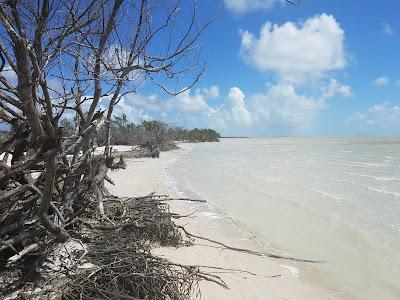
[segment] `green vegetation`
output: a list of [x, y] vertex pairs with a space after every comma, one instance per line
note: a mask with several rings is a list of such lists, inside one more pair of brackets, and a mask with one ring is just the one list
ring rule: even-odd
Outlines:
[[[147, 145], [149, 144], [156, 145], [161, 148], [165, 145], [175, 141], [206, 142], [218, 142], [221, 134], [211, 129], [199, 129], [197, 128], [190, 130], [162, 122], [153, 120], [140, 123], [134, 123], [130, 122], [125, 114], [118, 115], [120, 116], [115, 116], [111, 124], [111, 144], [116, 145]], [[99, 144], [101, 145], [105, 143], [105, 134], [101, 132], [99, 139]]]
[[194, 142], [217, 142], [221, 136], [219, 133], [214, 130], [210, 129], [200, 129], [196, 128], [186, 132], [187, 138], [187, 140]]

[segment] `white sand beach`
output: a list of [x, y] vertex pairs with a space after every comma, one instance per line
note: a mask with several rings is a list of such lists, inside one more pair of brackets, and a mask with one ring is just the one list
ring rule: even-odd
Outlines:
[[[233, 270], [227, 271], [203, 267], [203, 270], [218, 274], [230, 288], [225, 289], [215, 284], [207, 282], [200, 282], [200, 292], [203, 299], [328, 299], [327, 294], [321, 290], [305, 285], [296, 275], [296, 270], [286, 267], [286, 261], [270, 259], [224, 249], [212, 243], [197, 239], [194, 246], [178, 248], [160, 248], [154, 249], [154, 253], [178, 263], [204, 266], [219, 267]], [[166, 193], [172, 196], [180, 196], [171, 183], [168, 173], [169, 166], [179, 159], [180, 155], [194, 146], [190, 144], [181, 144], [181, 149], [162, 153], [160, 159], [154, 159], [144, 158], [127, 160], [127, 169], [116, 172], [110, 172], [110, 176], [117, 185], [107, 187], [112, 193], [121, 196], [136, 196], [143, 195], [153, 192]], [[260, 243], [251, 233], [247, 232], [236, 225], [229, 219], [214, 213], [208, 205], [203, 203], [197, 204], [185, 202], [171, 202], [171, 211], [186, 215], [198, 211], [189, 217], [180, 219], [178, 223], [184, 225], [189, 232], [225, 243], [231, 246], [245, 248], [257, 251], [261, 250]]]

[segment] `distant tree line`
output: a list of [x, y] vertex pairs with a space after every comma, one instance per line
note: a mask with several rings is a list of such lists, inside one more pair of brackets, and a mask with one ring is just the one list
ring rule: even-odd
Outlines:
[[[155, 145], [162, 150], [167, 145], [175, 141], [204, 142], [218, 142], [221, 135], [216, 131], [212, 129], [199, 129], [197, 128], [190, 130], [163, 122], [154, 120], [150, 121], [144, 121], [140, 123], [134, 123], [129, 121], [126, 114], [122, 114], [114, 117], [110, 125], [111, 129], [111, 144], [116, 145], [141, 145], [151, 147], [151, 145]], [[66, 135], [73, 134], [74, 130], [74, 122], [65, 118], [61, 123], [63, 127], [63, 131]], [[98, 138], [98, 144], [103, 146], [106, 142], [106, 134], [104, 131], [100, 131]]]

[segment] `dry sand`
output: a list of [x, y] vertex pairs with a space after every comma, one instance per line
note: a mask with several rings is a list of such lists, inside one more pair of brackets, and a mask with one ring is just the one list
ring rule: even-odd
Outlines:
[[[290, 267], [290, 262], [255, 256], [222, 249], [217, 245], [201, 240], [196, 240], [194, 246], [178, 248], [160, 248], [154, 249], [153, 253], [164, 257], [178, 263], [205, 266], [210, 266], [241, 270], [255, 274], [234, 271], [228, 272], [219, 270], [204, 268], [204, 270], [216, 273], [227, 283], [230, 289], [225, 289], [215, 284], [207, 282], [200, 282], [200, 292], [203, 299], [328, 299], [328, 295], [321, 290], [308, 286], [295, 276], [297, 271]], [[139, 196], [153, 192], [166, 193], [172, 196], [179, 196], [171, 181], [168, 171], [170, 165], [179, 159], [180, 155], [196, 146], [192, 144], [181, 144], [182, 149], [161, 153], [161, 158], [157, 159], [144, 158], [127, 160], [127, 169], [114, 172], [110, 172], [110, 177], [116, 182], [116, 186], [107, 186], [112, 193], [121, 196]], [[185, 215], [197, 211], [194, 215], [187, 218], [183, 218], [178, 221], [191, 233], [217, 240], [235, 247], [240, 247], [258, 251], [264, 249], [254, 235], [242, 229], [228, 218], [216, 213], [207, 204], [201, 203], [174, 202], [170, 204], [172, 211]], [[282, 275], [278, 277], [270, 277], [275, 275]]]

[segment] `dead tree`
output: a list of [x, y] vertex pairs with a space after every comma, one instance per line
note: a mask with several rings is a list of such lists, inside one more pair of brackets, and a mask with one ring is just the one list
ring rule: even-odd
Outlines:
[[[59, 241], [65, 241], [70, 236], [64, 227], [81, 214], [93, 208], [97, 216], [106, 220], [102, 203], [104, 195], [103, 183], [109, 168], [122, 168], [124, 163], [114, 161], [109, 152], [110, 124], [114, 106], [128, 93], [136, 92], [145, 81], [149, 81], [168, 93], [177, 94], [192, 86], [203, 72], [204, 67], [199, 58], [199, 37], [213, 20], [209, 19], [199, 24], [195, 1], [172, 1], [82, 0], [74, 1], [48, 0], [26, 1], [10, 0], [0, 2], [0, 119], [9, 124], [12, 133], [0, 143], [0, 155], [6, 157], [0, 163], [0, 253], [29, 245], [29, 240], [40, 229], [42, 238], [49, 233]], [[107, 134], [105, 153], [96, 153], [98, 131], [105, 125]], [[74, 117], [77, 129], [73, 135], [64, 135], [61, 120]], [[190, 74], [180, 88], [177, 84], [184, 74]]]
[[[203, 31], [213, 22], [213, 17], [201, 24], [196, 20], [197, 14], [196, 1], [188, 1], [184, 6], [191, 11], [187, 24], [176, 26], [183, 5], [178, 1], [171, 1], [167, 4], [162, 1], [154, 2], [142, 0], [136, 9], [129, 12], [134, 14], [132, 25], [129, 21], [129, 25], [135, 27], [128, 39], [123, 39], [123, 28], [115, 28], [118, 37], [108, 50], [102, 62], [110, 77], [108, 83], [112, 83], [113, 92], [109, 94], [110, 99], [107, 113], [106, 132], [106, 142], [105, 153], [108, 153], [111, 134], [111, 120], [113, 108], [122, 98], [127, 93], [135, 92], [138, 86], [148, 79], [170, 95], [176, 95], [185, 91], [194, 85], [204, 71], [204, 64], [200, 65], [199, 56], [200, 45], [199, 38]], [[176, 87], [169, 89], [164, 80], [178, 80], [182, 75], [192, 73], [192, 78], [186, 82], [184, 88]], [[151, 10], [163, 8], [164, 13], [155, 20]], [[160, 39], [165, 46], [160, 49], [154, 46], [155, 41], [159, 45]], [[130, 83], [135, 83], [133, 87]]]

